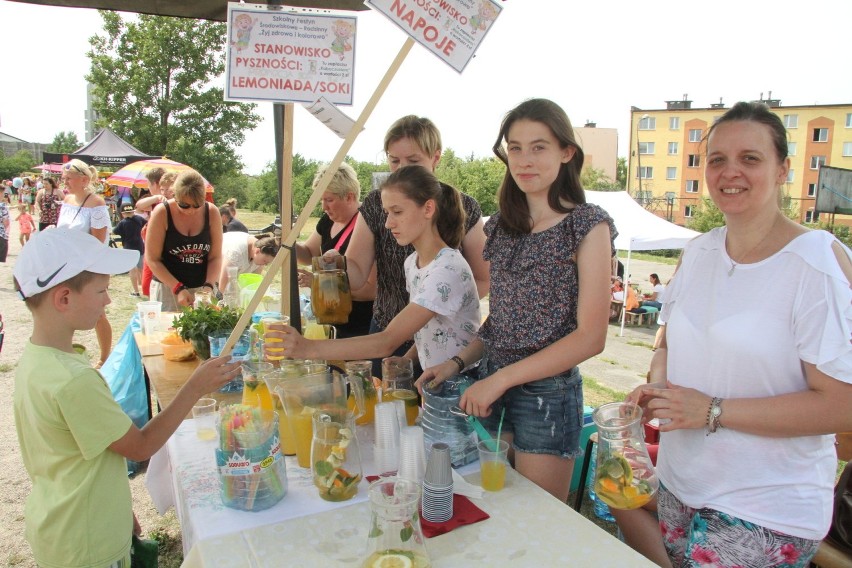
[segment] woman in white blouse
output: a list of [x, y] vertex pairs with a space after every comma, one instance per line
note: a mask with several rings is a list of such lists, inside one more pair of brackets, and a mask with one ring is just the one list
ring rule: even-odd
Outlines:
[[[68, 194], [61, 207], [57, 223], [58, 227], [66, 226], [87, 232], [106, 244], [111, 227], [109, 210], [103, 198], [95, 193], [93, 183], [96, 178], [96, 170], [78, 159], [73, 159], [63, 165], [62, 177]], [[112, 328], [104, 313], [98, 321], [95, 328], [101, 356], [95, 368], [100, 367], [109, 355], [112, 345]]]

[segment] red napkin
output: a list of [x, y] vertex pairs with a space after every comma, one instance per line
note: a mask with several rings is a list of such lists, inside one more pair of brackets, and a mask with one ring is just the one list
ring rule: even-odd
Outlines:
[[424, 519], [421, 513], [421, 525], [425, 537], [430, 538], [447, 533], [461, 526], [476, 523], [491, 517], [475, 505], [466, 496], [455, 494], [453, 496], [453, 517], [443, 523], [436, 523], [430, 522]]
[[[448, 521], [441, 523], [435, 523], [428, 521], [421, 516], [421, 526], [425, 537], [430, 538], [447, 533], [461, 526], [472, 524], [490, 518], [490, 516], [475, 505], [465, 496], [453, 494], [453, 516]], [[372, 482], [378, 479], [378, 476], [367, 476], [367, 481]]]

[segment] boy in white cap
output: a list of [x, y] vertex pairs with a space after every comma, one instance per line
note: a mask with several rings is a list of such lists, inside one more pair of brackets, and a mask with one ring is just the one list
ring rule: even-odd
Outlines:
[[151, 457], [171, 436], [198, 398], [220, 387], [240, 374], [239, 363], [229, 363], [227, 357], [211, 359], [201, 364], [169, 405], [140, 430], [115, 402], [105, 381], [84, 356], [77, 354], [71, 345], [75, 330], [91, 330], [110, 302], [108, 293], [109, 275], [122, 273], [137, 265], [138, 251], [109, 248], [88, 233], [66, 228], [50, 228], [37, 234], [20, 253], [14, 268], [15, 286], [33, 316], [33, 332], [17, 368], [13, 401], [15, 421], [23, 461], [33, 485], [25, 506], [26, 536], [39, 567], [129, 567], [133, 518], [125, 458], [141, 462]]

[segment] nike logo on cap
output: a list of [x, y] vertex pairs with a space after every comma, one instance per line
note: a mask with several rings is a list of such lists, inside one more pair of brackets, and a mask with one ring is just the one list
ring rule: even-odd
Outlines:
[[43, 288], [48, 285], [53, 278], [57, 276], [57, 275], [68, 263], [64, 264], [52, 274], [47, 277], [47, 278], [43, 280], [38, 278], [36, 280], [37, 285], [41, 288]]

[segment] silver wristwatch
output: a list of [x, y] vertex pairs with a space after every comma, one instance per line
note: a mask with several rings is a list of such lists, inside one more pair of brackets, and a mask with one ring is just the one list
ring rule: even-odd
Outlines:
[[712, 400], [709, 412], [708, 429], [708, 434], [716, 433], [717, 429], [722, 427], [720, 419], [722, 412], [721, 405], [722, 399], [717, 397]]

